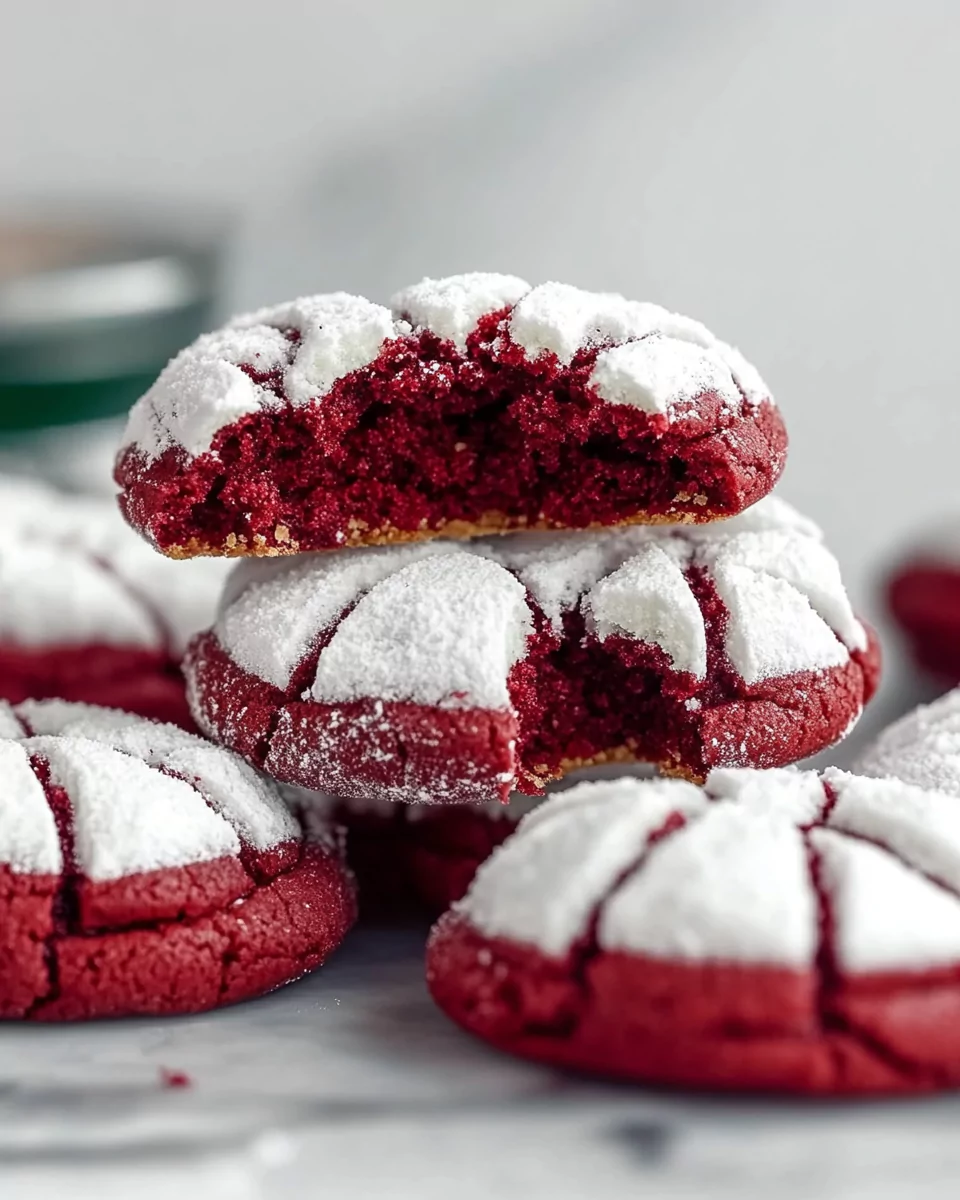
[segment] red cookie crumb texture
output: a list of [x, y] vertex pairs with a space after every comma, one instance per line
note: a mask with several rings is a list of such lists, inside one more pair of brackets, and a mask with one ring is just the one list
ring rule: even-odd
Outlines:
[[210, 619], [224, 574], [218, 563], [199, 563], [178, 574], [176, 566], [156, 555], [129, 531], [113, 504], [99, 498], [64, 496], [35, 482], [0, 477], [0, 500], [6, 532], [0, 562], [0, 696], [14, 704], [28, 698], [56, 698], [120, 708], [139, 715], [193, 729], [179, 664], [187, 638]]
[[436, 924], [428, 949], [428, 983], [435, 1001], [455, 1022], [503, 1051], [561, 1066], [652, 1083], [711, 1089], [826, 1094], [882, 1094], [929, 1091], [960, 1085], [960, 859], [954, 797], [894, 781], [827, 772], [720, 770], [700, 789], [679, 781], [581, 785], [536, 810], [480, 870], [467, 896]]
[[851, 612], [837, 566], [813, 526], [782, 502], [770, 497], [742, 516], [699, 531], [682, 525], [596, 534], [536, 535], [468, 544], [442, 543], [308, 556], [279, 563], [247, 562], [230, 583], [216, 628], [192, 641], [185, 662], [191, 708], [199, 727], [281, 781], [358, 800], [457, 803], [505, 800], [514, 790], [539, 795], [546, 782], [585, 765], [613, 761], [651, 761], [670, 773], [701, 779], [716, 766], [780, 766], [813, 754], [843, 737], [875, 690], [879, 671], [879, 643]]
[[960, 556], [952, 563], [945, 552], [941, 557], [916, 558], [901, 565], [888, 581], [887, 596], [889, 609], [905, 634], [917, 665], [943, 681], [953, 683], [960, 681]]
[[104, 709], [50, 700], [3, 708], [0, 747], [5, 783], [5, 814], [0, 836], [0, 1016], [50, 1022], [127, 1015], [197, 1012], [262, 994], [312, 971], [339, 944], [355, 917], [354, 888], [333, 839], [320, 832], [306, 836], [275, 790], [231, 754], [183, 731]]
[[787, 442], [781, 418], [755, 368], [698, 323], [657, 307], [554, 284], [534, 288], [509, 276], [470, 275], [419, 284], [394, 297], [394, 311], [342, 294], [312, 297], [243, 317], [183, 351], [134, 409], [115, 475], [128, 521], [167, 555], [270, 555], [445, 536], [465, 537], [514, 529], [588, 528], [634, 522], [709, 521], [743, 511], [771, 489], [783, 469]]

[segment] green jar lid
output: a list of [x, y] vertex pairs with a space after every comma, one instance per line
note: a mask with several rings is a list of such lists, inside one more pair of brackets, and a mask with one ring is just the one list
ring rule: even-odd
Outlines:
[[0, 219], [0, 431], [65, 424], [118, 413], [128, 408], [155, 378], [170, 357], [212, 324], [224, 238], [223, 222], [214, 219], [138, 222], [103, 218], [78, 222]]

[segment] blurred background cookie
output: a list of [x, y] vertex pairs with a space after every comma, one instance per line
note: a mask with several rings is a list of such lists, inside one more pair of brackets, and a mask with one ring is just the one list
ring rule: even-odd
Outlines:
[[152, 551], [125, 525], [112, 498], [63, 494], [37, 481], [0, 476], [0, 696], [10, 700], [52, 697], [116, 706], [141, 715], [193, 727], [185, 701], [180, 661], [189, 637], [210, 621], [225, 573], [218, 562], [175, 564]]

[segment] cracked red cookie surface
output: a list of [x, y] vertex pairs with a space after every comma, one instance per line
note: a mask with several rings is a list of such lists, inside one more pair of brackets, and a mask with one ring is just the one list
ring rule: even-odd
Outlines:
[[129, 1015], [197, 1012], [255, 996], [292, 981], [320, 964], [342, 939], [354, 919], [353, 885], [334, 840], [319, 827], [306, 834], [275, 789], [235, 756], [177, 728], [110, 710], [56, 701], [28, 701], [14, 708], [0, 703], [0, 758], [3, 768], [3, 818], [0, 822], [0, 1017], [50, 1021]]
[[698, 322], [653, 305], [555, 283], [534, 287], [513, 276], [476, 273], [422, 282], [396, 294], [390, 309], [344, 293], [307, 297], [238, 318], [181, 352], [133, 408], [116, 470], [123, 509], [130, 523], [167, 555], [269, 555], [444, 536], [466, 537], [521, 528], [579, 528], [665, 521], [705, 522], [740, 512], [771, 490], [784, 466], [787, 439], [781, 417], [756, 369]]
[[905, 636], [916, 664], [941, 680], [951, 683], [960, 682], [960, 545], [954, 528], [948, 527], [919, 539], [888, 578], [886, 587], [888, 607]]
[[960, 1085], [960, 815], [954, 796], [890, 779], [874, 779], [830, 769], [821, 774], [783, 769], [767, 771], [718, 770], [702, 789], [678, 780], [583, 784], [538, 807], [479, 871], [466, 897], [437, 923], [428, 945], [428, 983], [436, 1003], [460, 1025], [502, 1050], [559, 1065], [648, 1082], [701, 1088], [831, 1094], [915, 1092]]
[[224, 575], [220, 563], [175, 564], [157, 555], [131, 532], [109, 500], [61, 494], [38, 483], [0, 477], [0, 507], [4, 532], [0, 548], [0, 697], [15, 702], [28, 698], [54, 697], [118, 707], [147, 717], [191, 726], [179, 663], [189, 636], [210, 622]]
[[355, 550], [241, 564], [228, 583], [215, 628], [192, 641], [184, 666], [192, 712], [201, 728], [283, 782], [350, 797], [441, 803], [506, 800], [513, 790], [539, 793], [547, 781], [594, 762], [651, 761], [668, 771], [701, 779], [714, 766], [776, 766], [796, 761], [842, 738], [874, 690], [879, 667], [877, 644], [853, 614], [835, 562], [812, 523], [772, 496], [736, 518], [707, 527], [659, 526], [588, 534], [536, 535]]

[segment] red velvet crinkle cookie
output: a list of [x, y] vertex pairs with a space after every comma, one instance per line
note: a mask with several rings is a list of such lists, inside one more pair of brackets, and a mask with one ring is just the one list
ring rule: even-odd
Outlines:
[[518, 528], [579, 528], [664, 521], [704, 522], [740, 512], [771, 490], [784, 465], [787, 435], [765, 383], [743, 356], [695, 321], [649, 304], [551, 282], [535, 287], [513, 276], [475, 273], [422, 282], [395, 295], [392, 310], [345, 293], [308, 297], [238, 318], [219, 331], [202, 337], [173, 360], [133, 410], [115, 473], [127, 519], [167, 555], [269, 555], [444, 536], [463, 537]]
[[916, 545], [890, 576], [887, 583], [888, 607], [907, 638], [914, 658], [918, 665], [943, 680], [953, 683], [960, 681], [960, 542], [954, 529], [946, 529]]
[[739, 517], [707, 527], [637, 527], [601, 534], [527, 535], [469, 543], [441, 542], [243, 563], [227, 586], [216, 627], [193, 641], [184, 665], [192, 711], [201, 728], [283, 782], [350, 797], [445, 803], [505, 800], [514, 789], [538, 793], [546, 781], [593, 762], [636, 759], [700, 779], [715, 765], [783, 766], [842, 738], [875, 688], [878, 646], [851, 611], [836, 561], [822, 544], [818, 530], [783, 502], [770, 497]]
[[479, 871], [467, 896], [435, 926], [428, 950], [428, 982], [436, 1002], [459, 1024], [505, 1051], [561, 1065], [653, 1083], [736, 1090], [755, 1089], [810, 1093], [883, 1093], [925, 1091], [960, 1084], [960, 811], [956, 797], [888, 779], [871, 779], [832, 769], [822, 773], [782, 770], [713, 772], [703, 789], [675, 780], [580, 785], [540, 805]]
[[174, 564], [155, 553], [128, 529], [113, 503], [105, 499], [62, 495], [39, 483], [0, 477], [0, 521], [5, 532], [0, 549], [0, 696], [14, 703], [25, 698], [55, 697], [114, 706], [149, 717], [191, 726], [179, 662], [189, 636], [210, 622], [225, 574], [221, 563]]
[[138, 1014], [172, 1014], [205, 1010], [267, 992], [315, 968], [339, 944], [354, 919], [354, 890], [335, 841], [318, 828], [305, 835], [274, 787], [235, 756], [173, 726], [156, 724], [116, 711], [57, 701], [28, 701], [14, 708], [0, 702], [0, 757], [4, 784], [0, 828], [0, 1017], [50, 1021]]

